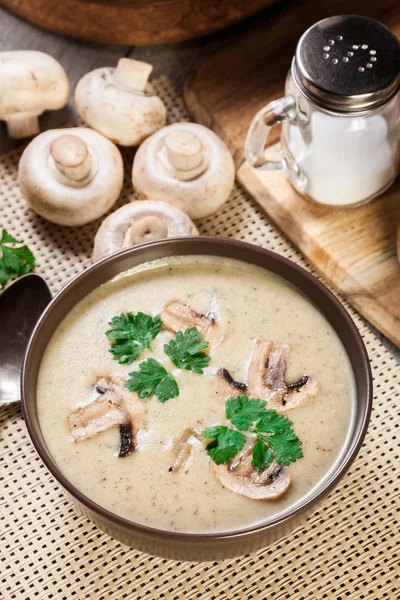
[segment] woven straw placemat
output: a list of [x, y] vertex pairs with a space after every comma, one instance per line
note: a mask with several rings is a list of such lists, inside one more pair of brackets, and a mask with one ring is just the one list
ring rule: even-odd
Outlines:
[[[42, 464], [30, 441], [18, 406], [3, 408], [0, 414], [1, 437], [0, 442], [2, 491], [1, 508], [1, 597], [5, 599], [47, 600], [82, 599], [110, 600], [133, 599], [252, 599], [295, 600], [327, 598], [360, 600], [367, 598], [378, 600], [399, 598], [398, 559], [399, 540], [399, 455], [396, 431], [398, 427], [399, 367], [359, 315], [347, 306], [363, 335], [372, 364], [375, 384], [374, 409], [366, 440], [357, 459], [338, 487], [302, 527], [298, 527], [290, 536], [257, 553], [236, 559], [211, 563], [188, 563], [157, 558], [129, 549], [100, 531], [74, 509], [57, 483]], [[0, 225], [30, 246], [37, 258], [37, 272], [46, 278], [53, 292], [57, 291], [68, 279], [89, 265], [93, 239], [100, 222], [77, 228], [62, 228], [44, 221], [27, 208], [18, 189], [16, 177], [20, 149], [0, 157]], [[237, 186], [227, 203], [214, 215], [197, 223], [201, 233], [237, 238], [269, 248], [309, 268], [301, 256], [276, 229], [248, 195]], [[183, 103], [165, 77], [152, 83], [168, 107], [170, 122], [188, 119]], [[127, 178], [119, 206], [133, 198], [130, 176], [133, 154], [131, 150], [123, 150]]]

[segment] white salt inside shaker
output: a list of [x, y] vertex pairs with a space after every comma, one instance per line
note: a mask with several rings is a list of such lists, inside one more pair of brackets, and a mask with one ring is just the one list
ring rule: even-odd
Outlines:
[[378, 114], [369, 118], [357, 117], [340, 117], [321, 112], [313, 112], [309, 124], [311, 141], [307, 144], [302, 136], [302, 131], [296, 126], [289, 126], [289, 150], [304, 176], [302, 192], [319, 202], [331, 205], [343, 205], [358, 204], [372, 197], [390, 185], [396, 176], [397, 168], [389, 134], [388, 124], [383, 115]]

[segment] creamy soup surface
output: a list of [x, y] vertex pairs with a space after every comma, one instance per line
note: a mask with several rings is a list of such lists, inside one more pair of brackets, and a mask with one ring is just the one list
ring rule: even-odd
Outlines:
[[[321, 484], [338, 459], [350, 428], [354, 405], [354, 383], [349, 359], [336, 333], [319, 311], [301, 293], [275, 274], [239, 261], [219, 257], [191, 256], [173, 258], [147, 263], [101, 286], [79, 303], [66, 317], [55, 332], [44, 354], [38, 381], [38, 409], [41, 428], [49, 450], [62, 471], [81, 492], [110, 511], [139, 523], [167, 530], [186, 532], [208, 532], [227, 531], [259, 523], [288, 510]], [[290, 465], [292, 480], [289, 490], [277, 500], [259, 501], [250, 499], [223, 488], [212, 472], [209, 458], [202, 444], [196, 445], [185, 469], [177, 473], [169, 471], [176, 458], [171, 443], [188, 427], [202, 429], [217, 424], [230, 425], [225, 415], [224, 401], [217, 397], [213, 385], [214, 373], [223, 366], [238, 380], [246, 381], [249, 359], [255, 339], [291, 344], [286, 377], [287, 382], [296, 381], [305, 374], [316, 376], [320, 384], [320, 393], [310, 404], [285, 413], [293, 421], [295, 432], [303, 442], [303, 458]], [[211, 363], [202, 375], [175, 368], [163, 351], [163, 345], [175, 336], [164, 329], [151, 344], [152, 352], [147, 350], [131, 365], [120, 365], [112, 358], [105, 332], [112, 317], [123, 313], [140, 311], [155, 316], [172, 300], [183, 301], [200, 312], [207, 313], [212, 310], [224, 327], [224, 339], [211, 354]], [[128, 457], [118, 458], [119, 428], [110, 429], [86, 441], [74, 443], [67, 425], [67, 416], [78, 407], [92, 402], [97, 397], [93, 387], [101, 376], [117, 375], [127, 378], [129, 372], [138, 369], [139, 362], [152, 356], [174, 375], [181, 394], [162, 405], [155, 396], [144, 401], [147, 411], [148, 427], [137, 434], [137, 449]]]

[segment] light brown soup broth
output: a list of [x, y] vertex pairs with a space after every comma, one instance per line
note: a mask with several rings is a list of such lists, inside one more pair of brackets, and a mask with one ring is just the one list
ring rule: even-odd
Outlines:
[[[43, 435], [50, 451], [62, 471], [81, 492], [110, 511], [137, 522], [164, 529], [187, 532], [227, 531], [264, 521], [288, 509], [319, 485], [338, 459], [349, 429], [354, 401], [354, 383], [350, 364], [341, 342], [331, 326], [316, 308], [294, 288], [281, 278], [265, 270], [231, 259], [216, 257], [177, 257], [147, 264], [96, 289], [72, 310], [57, 329], [45, 352], [38, 380], [38, 413]], [[254, 338], [291, 343], [287, 374], [287, 381], [295, 381], [305, 374], [317, 376], [321, 386], [319, 395], [310, 405], [290, 411], [289, 416], [303, 445], [304, 458], [291, 465], [292, 483], [288, 492], [277, 501], [254, 501], [224, 489], [213, 475], [203, 446], [197, 447], [186, 468], [177, 474], [169, 470], [175, 459], [170, 443], [187, 427], [203, 428], [216, 424], [227, 424], [223, 403], [217, 397], [213, 388], [213, 375], [222, 365], [238, 380], [245, 381]], [[130, 366], [120, 365], [112, 359], [105, 332], [112, 317], [123, 312], [143, 312], [156, 316], [172, 300], [183, 300], [199, 311], [218, 310], [225, 329], [224, 340], [211, 355], [213, 359], [203, 375], [176, 369], [163, 352], [163, 344], [174, 336], [164, 330], [152, 343], [153, 352], [145, 351], [137, 362]], [[66, 422], [68, 414], [78, 406], [92, 401], [97, 397], [92, 387], [100, 376], [120, 375], [126, 378], [129, 372], [138, 368], [139, 362], [151, 356], [160, 361], [177, 378], [180, 396], [162, 404], [154, 397], [144, 401], [148, 412], [148, 429], [139, 433], [137, 451], [128, 457], [118, 458], [119, 428], [105, 432], [90, 440], [79, 443], [72, 442]]]

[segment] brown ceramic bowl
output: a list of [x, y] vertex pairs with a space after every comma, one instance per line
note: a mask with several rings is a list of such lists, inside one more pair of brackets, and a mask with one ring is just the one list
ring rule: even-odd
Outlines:
[[[372, 381], [368, 356], [359, 332], [348, 314], [331, 292], [313, 276], [295, 264], [279, 255], [259, 247], [233, 240], [209, 237], [193, 237], [155, 241], [124, 250], [100, 261], [74, 278], [52, 301], [42, 316], [32, 336], [26, 353], [22, 374], [22, 401], [24, 414], [30, 436], [39, 454], [47, 467], [73, 500], [94, 523], [112, 536], [132, 547], [145, 552], [170, 558], [193, 561], [222, 559], [247, 553], [264, 547], [287, 534], [310, 514], [325, 495], [336, 486], [357, 455], [367, 430], [372, 402]], [[233, 258], [263, 267], [278, 274], [294, 285], [317, 306], [331, 324], [344, 344], [352, 365], [356, 384], [356, 412], [351, 434], [341, 460], [329, 477], [315, 493], [301, 504], [284, 514], [263, 524], [225, 533], [191, 534], [171, 532], [140, 525], [109, 512], [85, 496], [69, 482], [55, 463], [46, 447], [39, 425], [36, 404], [36, 392], [38, 372], [44, 351], [54, 331], [65, 316], [75, 305], [95, 288], [122, 272], [147, 261], [170, 256], [191, 254], [207, 254]]]

